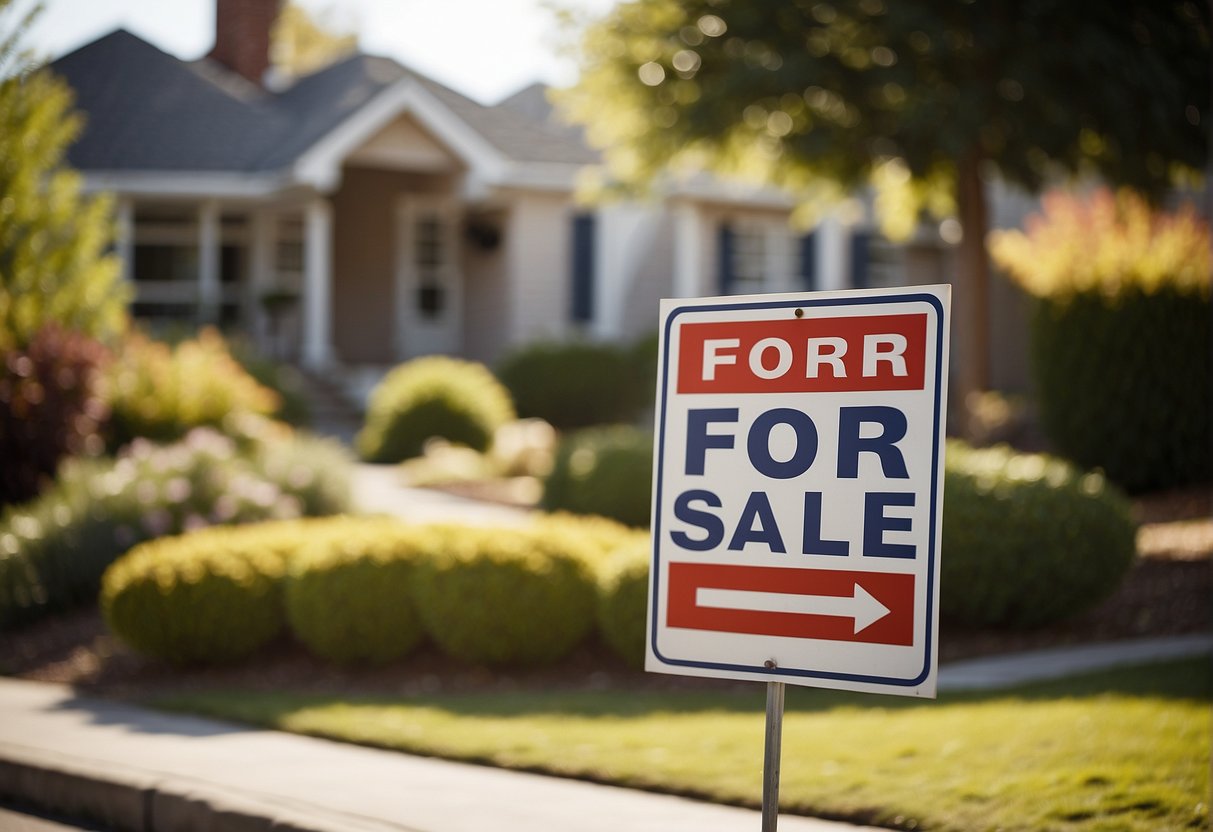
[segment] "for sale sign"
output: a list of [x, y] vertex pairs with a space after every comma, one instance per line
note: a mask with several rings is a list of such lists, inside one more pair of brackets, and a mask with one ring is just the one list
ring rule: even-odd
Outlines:
[[949, 286], [929, 286], [894, 290], [714, 298], [662, 301], [654, 476], [653, 543], [646, 667], [649, 671], [770, 681], [863, 691], [934, 697], [937, 647], [939, 553], [948, 354]]

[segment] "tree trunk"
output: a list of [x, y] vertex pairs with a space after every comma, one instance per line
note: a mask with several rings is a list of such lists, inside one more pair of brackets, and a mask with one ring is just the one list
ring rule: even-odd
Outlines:
[[986, 195], [980, 173], [980, 155], [974, 151], [962, 160], [958, 168], [957, 197], [958, 211], [963, 233], [957, 260], [958, 277], [961, 284], [959, 294], [963, 300], [956, 312], [957, 349], [952, 350], [960, 362], [954, 401], [958, 404], [963, 415], [960, 430], [966, 436], [972, 436], [974, 427], [969, 416], [972, 406], [971, 397], [989, 388], [990, 341], [989, 300], [990, 269], [986, 246], [988, 219]]

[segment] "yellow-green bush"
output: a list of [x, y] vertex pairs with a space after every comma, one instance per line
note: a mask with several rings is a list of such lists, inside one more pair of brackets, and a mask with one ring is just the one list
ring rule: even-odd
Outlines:
[[285, 590], [286, 615], [293, 635], [313, 654], [333, 661], [382, 663], [404, 656], [420, 643], [424, 632], [413, 606], [411, 586], [426, 530], [391, 519], [369, 518], [345, 523], [340, 534], [324, 535], [322, 540], [306, 546], [292, 566]]
[[420, 455], [425, 442], [436, 436], [483, 452], [489, 448], [496, 430], [514, 417], [513, 405], [506, 390], [482, 364], [443, 356], [430, 356], [402, 364], [390, 372], [371, 393], [365, 425], [356, 438], [357, 450], [366, 461], [393, 463]]
[[614, 652], [634, 667], [643, 667], [645, 655], [646, 629], [649, 595], [649, 578], [652, 550], [648, 536], [639, 536], [613, 553], [605, 566], [600, 572], [598, 583], [597, 624], [600, 637]]
[[494, 665], [518, 664], [537, 665], [558, 660], [579, 644], [592, 627], [595, 596], [594, 577], [589, 561], [594, 557], [593, 549], [569, 536], [550, 536], [528, 529], [480, 529], [444, 527], [426, 540], [427, 552], [418, 569], [413, 586], [415, 604], [429, 637], [450, 656], [466, 661]]
[[1032, 367], [1043, 426], [1058, 450], [1084, 467], [1100, 467], [1114, 480], [1134, 492], [1209, 480], [1213, 473], [1213, 423], [1208, 381], [1213, 373], [1210, 234], [1207, 224], [1190, 208], [1171, 215], [1156, 213], [1133, 193], [1099, 191], [1084, 201], [1060, 194], [1045, 198], [1043, 216], [1030, 218], [1026, 232], [1003, 232], [992, 236], [991, 251], [996, 261], [1035, 298], [1031, 330]]
[[580, 341], [558, 342], [543, 341], [529, 344], [507, 355], [497, 368], [497, 375], [508, 388], [521, 416], [542, 418], [561, 430], [584, 428], [595, 425], [631, 421], [643, 402], [627, 352], [617, 345]]
[[605, 517], [564, 513], [542, 514], [533, 520], [531, 530], [536, 534], [575, 550], [596, 569], [606, 564], [617, 550], [638, 540], [647, 540], [647, 531], [633, 528]]
[[[556, 661], [585, 640], [594, 628], [598, 575], [614, 576], [617, 551], [641, 548], [648, 536], [607, 520], [555, 515], [522, 527], [498, 528], [411, 525], [384, 517], [340, 517], [210, 529], [141, 544], [111, 566], [102, 580], [102, 607], [113, 632], [138, 652], [176, 663], [220, 662], [245, 657], [288, 628], [304, 647], [319, 657], [342, 662], [386, 662], [408, 654], [426, 634], [450, 657], [490, 665], [533, 665]], [[619, 606], [608, 630], [628, 629], [627, 612]]]
[[319, 527], [304, 531], [297, 523], [275, 523], [236, 528], [212, 527], [176, 537], [162, 538], [139, 545], [110, 567], [102, 577], [101, 606], [108, 625], [119, 638], [140, 653], [178, 664], [232, 661], [249, 655], [281, 634], [285, 621], [282, 598], [282, 580], [289, 558], [304, 535], [314, 534]]
[[558, 448], [552, 469], [544, 484], [542, 505], [545, 510], [601, 515], [635, 527], [648, 527], [651, 510], [651, 487], [653, 446], [651, 433], [625, 424], [583, 430], [565, 437]]
[[110, 410], [109, 447], [116, 449], [139, 437], [165, 442], [182, 438], [191, 428], [207, 426], [219, 429], [231, 415], [243, 413], [270, 415], [278, 406], [278, 396], [255, 381], [232, 356], [222, 336], [213, 328], [204, 328], [196, 338], [184, 341], [174, 347], [137, 332], [130, 333], [119, 348], [117, 360], [110, 363], [102, 388]]
[[1079, 612], [1102, 600], [1121, 583], [1135, 556], [1135, 528], [1127, 499], [1099, 473], [1084, 473], [1061, 459], [1037, 454], [1018, 454], [1005, 447], [973, 449], [957, 441], [948, 443], [942, 536], [940, 611], [945, 619], [962, 625], [1020, 627], [1043, 625]]

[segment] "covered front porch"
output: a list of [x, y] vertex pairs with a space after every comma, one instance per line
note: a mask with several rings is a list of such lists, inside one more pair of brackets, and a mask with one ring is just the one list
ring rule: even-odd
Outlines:
[[329, 168], [314, 172], [310, 186], [197, 177], [196, 183], [183, 178], [151, 188], [140, 182], [122, 182], [117, 203], [117, 251], [134, 289], [134, 315], [154, 327], [210, 324], [245, 335], [266, 355], [317, 370], [344, 364], [386, 365], [427, 353], [477, 354], [493, 347], [480, 337], [466, 338], [468, 321], [481, 337], [486, 331], [484, 311], [469, 306], [468, 280], [475, 281], [482, 302], [493, 302], [493, 280], [501, 280], [501, 210], [469, 199], [468, 164], [406, 114], [400, 114], [359, 140], [328, 154]]
[[213, 197], [196, 200], [150, 196], [123, 196], [117, 203], [117, 252], [134, 290], [133, 316], [153, 328], [210, 324], [248, 336], [266, 355], [322, 368], [334, 359], [329, 310], [332, 282], [332, 213], [330, 201], [317, 193], [261, 202]]

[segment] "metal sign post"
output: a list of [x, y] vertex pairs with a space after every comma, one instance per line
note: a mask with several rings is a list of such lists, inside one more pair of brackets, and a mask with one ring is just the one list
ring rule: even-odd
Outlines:
[[785, 693], [785, 683], [772, 681], [767, 683], [766, 719], [762, 815], [761, 832], [776, 832], [778, 823], [778, 812], [782, 729]]

